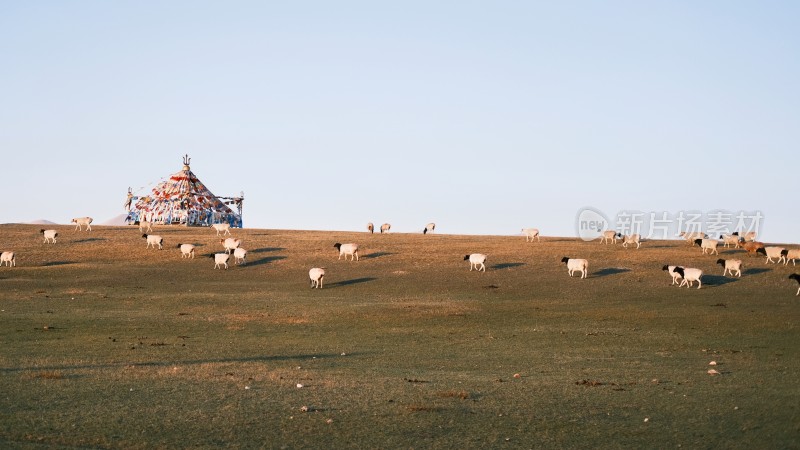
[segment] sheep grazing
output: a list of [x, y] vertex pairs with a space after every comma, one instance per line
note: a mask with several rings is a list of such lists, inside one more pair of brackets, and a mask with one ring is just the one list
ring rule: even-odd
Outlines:
[[639, 248], [641, 243], [639, 234], [633, 234], [629, 235], [623, 236], [623, 247], [627, 248], [628, 244], [636, 244], [636, 248], [638, 249]]
[[709, 236], [702, 232], [681, 232], [679, 235], [689, 243], [693, 246], [697, 239], [705, 239]]
[[703, 274], [702, 270], [694, 268], [689, 268], [677, 267], [674, 269], [683, 279], [679, 287], [683, 287], [685, 283], [689, 289], [691, 286], [692, 288], [694, 280], [698, 282], [698, 289], [702, 288], [701, 287], [701, 278]]
[[757, 249], [756, 252], [757, 253], [767, 256], [766, 263], [775, 263], [772, 258], [778, 258], [778, 262], [782, 262], [784, 258], [782, 254], [784, 247], [769, 246], [771, 247], [765, 247]]
[[47, 230], [41, 229], [39, 233], [43, 234], [44, 239], [44, 243], [46, 243], [50, 242], [54, 244], [59, 233], [55, 230]]
[[228, 267], [228, 262], [231, 255], [227, 253], [216, 253], [209, 256], [214, 259], [215, 263], [214, 269], [220, 268], [222, 265], [227, 271]]
[[91, 217], [83, 217], [79, 218], [72, 218], [71, 222], [76, 224], [76, 226], [75, 230], [79, 230], [82, 231], [82, 226], [87, 226], [87, 231], [92, 231], [90, 223], [91, 224], [93, 220]]
[[233, 255], [235, 259], [235, 264], [245, 264], [246, 262], [247, 253], [248, 253], [246, 249], [240, 248], [236, 248], [233, 253]]
[[709, 254], [715, 254], [719, 255], [718, 250], [719, 241], [712, 239], [695, 239], [693, 244], [700, 246], [703, 254], [706, 254], [706, 250], [710, 250]]
[[486, 270], [485, 263], [487, 259], [487, 255], [478, 253], [473, 254], [465, 255], [463, 260], [470, 262], [470, 271], [474, 269], [477, 271], [481, 271], [485, 272]]
[[9, 267], [13, 267], [16, 265], [15, 260], [15, 253], [10, 251], [6, 251], [1, 253], [0, 256], [0, 266], [6, 265]]
[[678, 284], [677, 280], [681, 278], [682, 277], [679, 273], [675, 271], [676, 268], [681, 267], [682, 270], [684, 268], [680, 266], [669, 265], [664, 265], [661, 270], [667, 271], [672, 277], [672, 281], [673, 279], [672, 285]]
[[800, 258], [800, 249], [787, 249], [782, 252], [782, 256], [784, 257], [784, 263], [786, 266], [791, 259], [792, 264], [796, 266], [795, 260]]
[[738, 234], [738, 232], [734, 232], [733, 234], [729, 235], [720, 235], [720, 240], [721, 238], [726, 248], [732, 245], [735, 248], [739, 248], [741, 243], [742, 239]]
[[321, 289], [323, 285], [323, 279], [325, 275], [325, 268], [313, 268], [309, 270], [309, 276], [311, 284], [311, 288], [317, 288]]
[[195, 255], [195, 245], [191, 244], [178, 244], [177, 246], [181, 251], [182, 258], [190, 258], [194, 259]]
[[747, 252], [748, 256], [752, 256], [755, 255], [760, 248], [764, 248], [765, 246], [763, 243], [759, 242], [752, 241], [750, 242], [745, 242], [742, 246], [743, 249]]
[[371, 222], [370, 221], [367, 225], [367, 229], [370, 234], [373, 234], [374, 232], [374, 224]]
[[613, 230], [606, 230], [601, 234], [601, 238], [600, 242], [604, 244], [609, 242], [609, 240], [612, 244], [616, 244], [617, 240], [617, 239], [622, 237], [622, 235]]
[[575, 259], [564, 256], [561, 260], [562, 263], [566, 263], [570, 277], [572, 277], [574, 272], [579, 270], [581, 273], [581, 279], [587, 278], [588, 270], [588, 261], [585, 259]]
[[732, 260], [718, 259], [716, 263], [724, 267], [723, 276], [727, 275], [729, 271], [732, 277], [736, 271], [737, 277], [741, 277], [742, 261], [734, 259]]
[[[797, 273], [789, 275], [789, 279], [793, 279], [796, 280], [800, 285], [800, 274], [795, 274]], [[800, 286], [797, 291], [796, 296], [800, 296]]]
[[427, 234], [427, 232], [433, 232], [435, 229], [435, 223], [428, 223], [424, 229], [423, 230], [423, 234]]
[[137, 223], [139, 227], [139, 231], [145, 233], [143, 232], [148, 232], [153, 231], [152, 226], [152, 222], [148, 221], [139, 221]]
[[224, 235], [231, 235], [230, 230], [230, 224], [228, 223], [215, 223], [217, 224], [212, 224], [209, 226], [215, 230], [216, 230], [217, 236], [219, 236], [221, 232]]
[[351, 256], [351, 262], [353, 259], [357, 260], [359, 259], [358, 252], [358, 245], [354, 243], [340, 244], [342, 243], [336, 243], [332, 246], [339, 251], [339, 257], [336, 259], [341, 259], [342, 256], [344, 256], [346, 261], [348, 255]]
[[388, 223], [383, 223], [380, 228], [380, 232], [381, 234], [386, 233], [388, 233], [391, 227], [392, 226]]
[[536, 228], [524, 228], [520, 231], [525, 235], [526, 238], [526, 242], [533, 242], [534, 238], [538, 241], [540, 242], [540, 234], [538, 229]]
[[155, 248], [157, 244], [159, 249], [159, 250], [163, 249], [163, 238], [159, 235], [153, 235], [143, 234], [142, 237], [146, 239], [147, 245], [148, 246], [145, 248], [149, 248], [152, 244], [153, 248]]
[[221, 239], [220, 242], [223, 246], [227, 254], [229, 254], [240, 246], [241, 240], [237, 238], [227, 238], [225, 239]]

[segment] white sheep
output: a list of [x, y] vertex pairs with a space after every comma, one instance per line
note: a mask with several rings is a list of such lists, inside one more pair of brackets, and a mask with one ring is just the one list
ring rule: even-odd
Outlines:
[[311, 284], [311, 288], [322, 288], [323, 283], [323, 279], [325, 275], [325, 268], [313, 268], [309, 270], [309, 276]]
[[195, 245], [191, 244], [178, 244], [176, 247], [180, 249], [182, 256], [182, 258], [190, 258], [194, 259], [195, 255]]
[[384, 232], [388, 233], [391, 227], [392, 226], [388, 223], [385, 223], [381, 225], [380, 229], [380, 233], [383, 234]]
[[221, 232], [224, 235], [230, 235], [230, 224], [228, 223], [218, 223], [214, 224], [211, 224], [210, 227], [217, 231], [217, 236], [219, 236]]
[[701, 247], [703, 254], [706, 254], [706, 250], [709, 250], [709, 254], [715, 254], [719, 255], [718, 249], [719, 241], [714, 239], [695, 239], [694, 243]]
[[146, 248], [150, 248], [151, 244], [155, 249], [156, 245], [158, 245], [159, 250], [163, 249], [163, 240], [162, 236], [158, 235], [153, 235], [143, 234], [142, 237], [146, 239], [147, 244]]
[[613, 230], [607, 230], [602, 232], [600, 242], [604, 244], [609, 242], [609, 241], [614, 244], [616, 244], [618, 238], [622, 237], [622, 235]]
[[40, 233], [42, 233], [44, 238], [44, 243], [49, 243], [47, 242], [53, 241], [50, 243], [56, 243], [56, 239], [59, 233], [55, 230], [48, 230], [40, 229]]
[[373, 234], [374, 232], [374, 224], [371, 222], [370, 221], [367, 225], [367, 229], [369, 233]]
[[423, 234], [427, 234], [427, 232], [433, 232], [435, 229], [435, 223], [428, 223], [423, 230]]
[[339, 257], [336, 259], [341, 259], [342, 256], [344, 256], [346, 261], [348, 255], [351, 256], [351, 262], [353, 259], [357, 260], [359, 259], [358, 252], [358, 245], [354, 243], [340, 244], [342, 243], [336, 243], [332, 246], [339, 251]]
[[627, 235], [623, 236], [623, 247], [627, 248], [628, 243], [629, 244], [636, 244], [638, 250], [641, 244], [640, 239], [640, 235], [638, 234], [630, 234], [632, 235]]
[[240, 247], [234, 250], [233, 255], [235, 259], [235, 263], [238, 264], [246, 264], [247, 250], [244, 249]]
[[585, 259], [578, 259], [570, 258], [565, 256], [561, 260], [562, 263], [566, 263], [570, 277], [572, 277], [574, 272], [579, 270], [581, 273], [581, 279], [587, 278], [588, 272], [588, 261]]
[[740, 246], [741, 237], [738, 234], [738, 232], [734, 232], [733, 234], [729, 235], [726, 234], [720, 235], [720, 239], [722, 239], [725, 247], [727, 248], [732, 245], [735, 248], [739, 248]]
[[228, 267], [228, 262], [231, 255], [227, 253], [216, 253], [209, 256], [214, 259], [215, 263], [214, 269], [220, 268], [222, 265], [227, 271]]
[[778, 262], [784, 261], [784, 257], [782, 254], [783, 250], [786, 250], [782, 247], [772, 246], [767, 246], [769, 247], [759, 248], [755, 252], [767, 256], [766, 263], [775, 263], [772, 258], [778, 258]]
[[220, 240], [226, 252], [226, 253], [230, 254], [231, 252], [232, 251], [239, 247], [241, 243], [241, 240], [237, 238], [228, 238]]
[[782, 252], [782, 256], [784, 257], [784, 264], [787, 265], [790, 259], [794, 266], [796, 264], [795, 260], [800, 258], [800, 249], [787, 249]]
[[755, 231], [750, 231], [745, 234], [744, 237], [745, 242], [752, 242], [756, 240], [757, 234]]
[[697, 239], [704, 239], [708, 238], [708, 235], [702, 232], [680, 232], [680, 236], [687, 241], [690, 245], [694, 245]]
[[78, 218], [72, 218], [71, 222], [76, 224], [76, 226], [75, 230], [79, 230], [82, 231], [82, 226], [85, 225], [87, 226], [87, 231], [92, 231], [90, 223], [91, 224], [93, 220], [91, 217], [82, 217]]
[[540, 234], [538, 229], [536, 228], [524, 228], [520, 231], [525, 235], [526, 239], [526, 242], [533, 242], [535, 237], [538, 243], [539, 240], [540, 242]]
[[661, 270], [667, 271], [672, 277], [672, 285], [678, 284], [677, 280], [681, 278], [681, 276], [677, 271], [676, 273], [675, 269], [681, 266], [668, 265], [664, 265]]
[[474, 269], [478, 271], [486, 271], [485, 263], [487, 259], [487, 255], [479, 253], [472, 253], [474, 254], [465, 255], [464, 258], [465, 262], [467, 259], [470, 263], [470, 271]]
[[723, 277], [730, 271], [731, 276], [734, 276], [734, 272], [736, 272], [738, 277], [741, 277], [742, 261], [737, 259], [728, 260], [722, 259], [718, 259], [716, 263], [724, 267]]
[[701, 278], [703, 274], [702, 270], [694, 268], [690, 268], [676, 267], [675, 272], [679, 273], [683, 280], [679, 287], [683, 287], [686, 283], [688, 288], [692, 287], [694, 281], [698, 281], [698, 289], [702, 288], [701, 287]]
[[11, 251], [6, 251], [1, 253], [0, 256], [0, 266], [5, 265], [9, 267], [13, 267], [16, 265], [15, 260], [15, 253]]
[[[793, 279], [797, 281], [800, 286], [800, 274], [795, 274], [797, 273], [789, 275], [789, 279]], [[798, 287], [798, 292], [797, 290], [796, 296], [800, 296], [800, 287]]]
[[138, 223], [140, 233], [141, 232], [148, 232], [153, 231], [152, 226], [152, 221], [140, 220]]

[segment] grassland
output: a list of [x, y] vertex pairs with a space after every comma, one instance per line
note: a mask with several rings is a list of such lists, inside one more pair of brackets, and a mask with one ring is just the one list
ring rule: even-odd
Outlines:
[[[739, 250], [722, 249], [722, 256], [746, 261], [742, 278], [725, 278], [715, 259], [679, 241], [649, 241], [636, 250], [567, 238], [543, 238], [541, 243], [525, 243], [524, 237], [354, 233], [325, 231], [233, 230], [249, 251], [248, 264], [218, 271], [208, 256], [222, 248], [212, 229], [159, 226], [155, 232], [165, 237], [165, 250], [148, 249], [136, 227], [96, 227], [91, 233], [60, 225], [58, 244], [43, 244], [38, 225], [0, 225], [0, 249], [17, 252], [17, 268], [0, 267], [0, 448], [677, 448], [800, 448], [800, 300], [794, 296], [797, 285], [786, 278], [795, 268], [768, 264]], [[661, 266], [676, 263], [705, 270], [703, 289], [677, 289]], [[590, 260], [589, 279], [570, 278], [560, 258], [566, 255]], [[358, 242], [361, 261], [338, 261], [333, 242]], [[487, 273], [470, 272], [463, 255], [474, 252], [488, 253]], [[327, 267], [324, 290], [309, 289], [308, 268]], [[197, 259], [181, 259], [177, 243], [198, 244]], [[708, 375], [710, 360], [720, 375]]]

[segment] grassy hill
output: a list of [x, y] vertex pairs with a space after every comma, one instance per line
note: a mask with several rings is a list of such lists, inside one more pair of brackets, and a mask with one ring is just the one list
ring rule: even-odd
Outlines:
[[[37, 225], [0, 225], [0, 250], [17, 252], [17, 268], [0, 267], [0, 445], [4, 448], [79, 447], [124, 448], [272, 447], [277, 448], [567, 448], [797, 448], [800, 444], [800, 298], [794, 296], [798, 285], [787, 278], [796, 268], [764, 263], [764, 258], [748, 258], [742, 250], [721, 249], [721, 258], [743, 258], [745, 266], [742, 278], [723, 277], [716, 259], [681, 241], [648, 241], [639, 250], [566, 238], [543, 238], [541, 243], [526, 243], [524, 237], [357, 233], [325, 231], [232, 230], [249, 252], [247, 264], [216, 271], [210, 255], [223, 249], [210, 228], [155, 227], [166, 243], [163, 251], [148, 249], [137, 227], [95, 227], [91, 233], [60, 225], [57, 244], [44, 244]], [[701, 290], [672, 287], [664, 263], [698, 267], [706, 272]], [[569, 277], [561, 256], [589, 259], [589, 279]], [[338, 261], [334, 242], [360, 244], [360, 261]], [[486, 273], [470, 272], [463, 255], [476, 252], [489, 254]], [[309, 289], [308, 269], [326, 267], [325, 288]], [[178, 243], [198, 244], [196, 259], [181, 259]]]

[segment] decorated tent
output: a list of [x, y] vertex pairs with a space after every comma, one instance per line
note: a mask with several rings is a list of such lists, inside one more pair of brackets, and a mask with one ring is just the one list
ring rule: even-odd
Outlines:
[[[228, 223], [233, 227], [242, 227], [242, 213], [243, 193], [236, 197], [217, 197], [204, 185], [190, 169], [190, 158], [186, 154], [183, 161], [183, 168], [155, 186], [150, 193], [142, 196], [136, 196], [129, 187], [125, 207], [128, 212], [126, 220], [130, 223], [137, 223], [141, 221], [147, 221], [164, 224], [179, 224], [195, 226], [206, 226], [216, 223]], [[235, 213], [228, 205], [233, 205], [238, 209]]]

